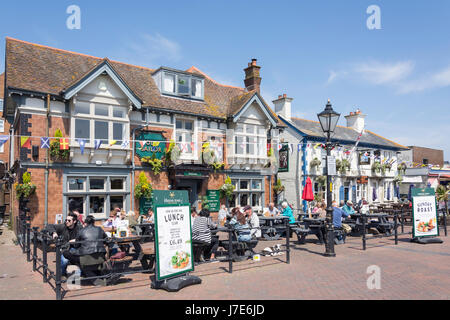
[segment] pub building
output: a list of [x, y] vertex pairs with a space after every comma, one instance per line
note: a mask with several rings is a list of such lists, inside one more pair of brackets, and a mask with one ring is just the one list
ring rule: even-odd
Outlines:
[[[185, 71], [164, 67], [151, 69], [44, 46], [6, 37], [6, 57], [4, 81], [4, 117], [10, 126], [9, 170], [16, 183], [22, 183], [22, 173], [29, 172], [36, 189], [29, 202], [33, 226], [42, 226], [48, 223], [54, 223], [57, 216], [66, 218], [69, 201], [78, 203], [81, 213], [93, 215], [99, 222], [107, 218], [115, 204], [127, 211], [146, 212], [149, 203], [134, 196], [135, 185], [139, 183], [139, 175], [143, 172], [155, 190], [188, 190], [191, 205], [199, 207], [206, 195], [214, 196], [229, 176], [235, 188], [231, 205], [250, 206], [259, 211], [272, 200], [273, 170], [269, 170], [268, 146], [278, 144], [279, 129], [285, 127], [260, 94], [260, 69], [255, 58], [245, 67], [244, 88], [219, 84], [194, 66]], [[175, 142], [180, 154], [171, 163], [164, 161], [170, 140]], [[206, 162], [204, 156], [205, 141], [214, 152]], [[17, 216], [18, 204], [13, 190], [12, 214]], [[48, 150], [42, 138], [50, 137], [49, 144], [61, 143]], [[155, 160], [163, 160], [161, 170], [154, 170], [158, 165]], [[220, 168], [213, 168], [212, 163], [216, 164], [225, 164]], [[55, 139], [59, 128], [62, 138]]]
[[[365, 121], [366, 116], [358, 109], [344, 117], [346, 121], [346, 126], [337, 125], [331, 142], [337, 144], [330, 154], [335, 157], [337, 166], [336, 175], [332, 175], [332, 198], [338, 202], [350, 200], [356, 204], [363, 198], [370, 204], [393, 202], [399, 199], [399, 184], [397, 180], [399, 173], [398, 169], [400, 152], [408, 150], [408, 148], [371, 131], [366, 128]], [[324, 146], [326, 139], [319, 122], [307, 119], [303, 119], [291, 116], [291, 106], [293, 99], [283, 94], [273, 101], [275, 111], [279, 118], [287, 127], [279, 136], [282, 147], [279, 153], [280, 159], [285, 159], [284, 165], [280, 166], [278, 177], [282, 179], [286, 190], [284, 196], [292, 200], [294, 207], [306, 210], [307, 203], [295, 195], [302, 194], [307, 177], [311, 178], [314, 195], [326, 201], [326, 150]], [[317, 112], [321, 111], [324, 107], [317, 106]], [[338, 112], [339, 108], [333, 108]]]

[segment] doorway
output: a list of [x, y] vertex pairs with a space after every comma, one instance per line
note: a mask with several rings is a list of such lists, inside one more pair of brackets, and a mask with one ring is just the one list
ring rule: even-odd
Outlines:
[[177, 181], [177, 184], [175, 190], [184, 190], [188, 191], [190, 205], [196, 207], [198, 210], [198, 182], [194, 180], [179, 180], [181, 181]]

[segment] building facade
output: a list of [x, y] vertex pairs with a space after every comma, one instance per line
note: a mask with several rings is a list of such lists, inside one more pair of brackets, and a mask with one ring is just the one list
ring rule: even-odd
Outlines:
[[[332, 186], [333, 200], [351, 200], [356, 203], [363, 198], [370, 203], [393, 201], [398, 195], [395, 178], [398, 174], [397, 166], [398, 162], [397, 156], [399, 152], [407, 148], [365, 129], [365, 115], [358, 110], [346, 116], [347, 126], [337, 126], [331, 142], [338, 144], [331, 152], [336, 160], [336, 174], [332, 178]], [[293, 99], [283, 95], [274, 100], [275, 112], [287, 127], [280, 135], [280, 143], [286, 146], [280, 150], [280, 159], [287, 158], [288, 169], [284, 168], [278, 175], [284, 182], [285, 190], [285, 197], [297, 208], [306, 210], [306, 202], [301, 199], [302, 193], [307, 177], [311, 177], [314, 193], [317, 199], [326, 199], [326, 151], [323, 147], [326, 141], [319, 122], [291, 117], [291, 104]]]
[[[193, 66], [186, 71], [163, 67], [152, 69], [127, 64], [7, 38], [6, 43], [5, 88], [5, 118], [10, 124], [10, 151], [11, 173], [20, 184], [23, 172], [31, 172], [31, 180], [36, 186], [36, 192], [30, 199], [32, 224], [38, 226], [54, 222], [57, 214], [67, 215], [69, 203], [78, 203], [83, 214], [90, 214], [100, 221], [106, 219], [114, 205], [140, 213], [149, 204], [135, 196], [134, 189], [142, 171], [151, 183], [153, 190], [188, 190], [191, 205], [198, 206], [208, 190], [218, 190], [229, 176], [235, 186], [232, 205], [251, 205], [256, 210], [262, 209], [271, 199], [272, 172], [266, 169], [268, 164], [267, 143], [278, 143], [278, 129], [285, 127], [260, 94], [260, 69], [255, 58], [245, 67], [244, 88], [219, 84]], [[55, 145], [48, 150], [42, 138], [51, 137], [47, 143]]]

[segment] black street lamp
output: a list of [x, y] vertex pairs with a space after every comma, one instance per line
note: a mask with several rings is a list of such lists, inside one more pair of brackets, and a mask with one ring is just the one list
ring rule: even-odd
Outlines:
[[332, 257], [336, 256], [334, 249], [334, 237], [333, 214], [332, 202], [331, 183], [331, 177], [328, 171], [328, 157], [330, 156], [333, 145], [331, 142], [331, 134], [334, 133], [340, 114], [334, 111], [330, 102], [328, 99], [325, 110], [317, 115], [319, 119], [323, 132], [325, 133], [327, 138], [326, 143], [327, 159], [326, 157], [327, 179], [327, 185], [326, 189], [327, 193], [327, 206], [326, 210], [327, 214], [326, 229], [326, 251], [323, 256]]

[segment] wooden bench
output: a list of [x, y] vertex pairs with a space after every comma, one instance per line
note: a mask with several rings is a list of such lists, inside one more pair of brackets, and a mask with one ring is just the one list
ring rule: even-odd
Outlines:
[[153, 269], [153, 265], [155, 260], [155, 253], [154, 242], [147, 242], [149, 243], [142, 244], [142, 246], [139, 258], [144, 269], [151, 271]]

